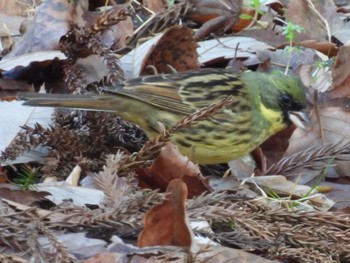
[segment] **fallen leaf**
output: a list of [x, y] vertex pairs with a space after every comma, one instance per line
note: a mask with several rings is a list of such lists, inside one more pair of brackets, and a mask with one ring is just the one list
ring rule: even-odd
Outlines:
[[189, 226], [186, 221], [187, 221], [185, 206], [185, 202], [187, 197], [187, 185], [180, 179], [174, 179], [169, 184], [167, 191], [168, 195], [163, 203], [152, 208], [146, 213], [144, 221], [144, 229], [140, 234], [137, 243], [139, 247], [153, 246], [160, 245], [164, 246], [169, 245], [186, 247], [190, 247], [192, 242], [192, 233]]
[[172, 180], [176, 178], [183, 178], [183, 181], [186, 183], [189, 190], [188, 196], [191, 198], [199, 195], [205, 192], [210, 192], [212, 190], [207, 181], [202, 175], [198, 167], [194, 164], [186, 157], [182, 156], [175, 145], [168, 143], [162, 150], [157, 158], [150, 167], [142, 170], [138, 170], [139, 178], [141, 186], [164, 191]]
[[[340, 107], [327, 107], [319, 109], [319, 119], [314, 109], [311, 119], [312, 126], [309, 132], [301, 129], [297, 128], [291, 137], [289, 147], [284, 156], [289, 156], [298, 152], [304, 151], [313, 146], [322, 145], [326, 143], [334, 144], [338, 144], [341, 142], [345, 142], [350, 141], [350, 112], [345, 110]], [[336, 177], [349, 176], [350, 164], [349, 162], [340, 162], [334, 167], [335, 173], [331, 177]], [[305, 174], [311, 174], [310, 170], [306, 170]], [[327, 163], [325, 165], [326, 168]]]
[[143, 5], [152, 11], [156, 13], [163, 12], [165, 12], [168, 4], [167, 1], [163, 0], [144, 0], [143, 3]]
[[192, 29], [182, 26], [172, 26], [166, 30], [162, 36], [149, 52], [149, 54], [144, 61], [142, 66], [141, 75], [147, 75], [154, 74], [154, 72], [148, 68], [150, 66], [155, 67], [158, 73], [172, 73], [170, 66], [174, 69], [179, 72], [191, 70], [199, 68], [198, 55], [196, 51], [197, 44], [193, 37], [193, 33]]
[[[197, 22], [202, 24], [202, 26], [196, 33], [196, 39], [198, 40], [203, 39], [211, 33], [213, 33], [221, 29], [227, 31], [233, 27], [239, 20], [239, 16], [241, 13], [242, 0], [226, 0], [222, 1], [210, 0], [202, 1], [204, 0], [190, 0], [193, 6], [189, 15], [190, 19]], [[249, 19], [246, 19], [249, 21], [245, 23], [241, 21], [243, 28], [246, 23], [250, 23]], [[246, 10], [245, 13], [254, 14], [250, 11]]]
[[333, 89], [329, 94], [330, 97], [335, 98], [339, 98], [350, 97], [350, 88], [349, 90], [350, 82], [350, 41], [347, 45], [340, 47], [339, 51], [334, 63], [332, 72], [333, 82]]
[[199, 55], [199, 59], [200, 63], [205, 64], [210, 64], [218, 60], [222, 59], [227, 61], [231, 59], [240, 59], [244, 60], [244, 66], [250, 66], [253, 61], [256, 65], [258, 60], [256, 52], [268, 49], [274, 49], [273, 46], [267, 44], [256, 40], [254, 38], [238, 36], [231, 36], [229, 37], [223, 37], [216, 39], [212, 39], [199, 42], [199, 46], [197, 50]]
[[36, 191], [14, 190], [8, 188], [2, 187], [0, 189], [0, 197], [3, 198], [26, 205], [31, 205], [35, 202], [37, 202], [44, 199], [46, 196], [50, 195], [50, 193], [42, 191], [38, 192]]
[[307, 40], [294, 44], [297, 46], [301, 46], [307, 48], [311, 48], [316, 50], [324, 54], [329, 57], [333, 57], [336, 56], [339, 50], [339, 49], [336, 45], [336, 44], [326, 41], [321, 41], [321, 42], [313, 40]]
[[[336, 11], [336, 7], [333, 0], [326, 0], [322, 2], [317, 2], [309, 0], [296, 0], [288, 2], [288, 7], [286, 17], [286, 21], [290, 21], [297, 25], [301, 26], [306, 30], [298, 35], [298, 39], [302, 41], [303, 40], [308, 40], [310, 39], [323, 41], [325, 40], [330, 41], [330, 37], [332, 36], [332, 33], [344, 27], [344, 24], [339, 17]], [[327, 26], [332, 31], [328, 32], [327, 30]], [[326, 27], [325, 21], [327, 21], [327, 25]]]
[[66, 34], [69, 29], [72, 19], [72, 8], [74, 5], [64, 0], [46, 0], [39, 6], [35, 16], [33, 22], [21, 39], [7, 57], [11, 56], [11, 57], [42, 50], [51, 50], [58, 49], [58, 43], [61, 37]]

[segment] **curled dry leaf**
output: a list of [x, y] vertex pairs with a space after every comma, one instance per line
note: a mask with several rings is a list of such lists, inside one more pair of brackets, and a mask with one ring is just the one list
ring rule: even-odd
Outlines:
[[144, 223], [144, 228], [139, 237], [137, 243], [139, 247], [162, 245], [169, 245], [186, 247], [190, 247], [192, 242], [192, 232], [187, 222], [185, 206], [185, 202], [187, 197], [187, 185], [180, 179], [174, 179], [169, 184], [167, 191], [168, 195], [166, 199], [163, 203], [152, 208], [146, 213]]
[[212, 190], [207, 181], [202, 175], [198, 167], [194, 164], [186, 157], [182, 156], [175, 145], [168, 143], [162, 150], [157, 158], [150, 167], [138, 171], [141, 186], [146, 186], [155, 189], [160, 188], [163, 192], [167, 187], [168, 185], [173, 179], [182, 177], [184, 182], [187, 184], [189, 191], [188, 195], [190, 199], [194, 196], [197, 196], [205, 192], [210, 192]]
[[200, 65], [198, 61], [198, 55], [196, 51], [198, 46], [196, 42], [193, 37], [193, 33], [192, 29], [182, 26], [173, 26], [168, 29], [164, 33], [157, 43], [149, 51], [149, 55], [145, 59], [142, 66], [141, 75], [145, 75], [155, 73], [146, 68], [149, 66], [155, 67], [158, 73], [172, 73], [170, 66], [174, 69], [179, 72], [191, 70], [198, 69]]
[[[242, 0], [225, 0], [221, 1], [213, 0], [192, 0], [190, 1], [193, 5], [189, 17], [193, 20], [204, 25], [197, 31], [196, 36], [196, 40], [202, 39], [214, 32], [220, 29], [226, 31], [230, 29], [237, 23], [238, 31], [250, 24], [250, 19], [239, 20], [239, 16], [241, 12]], [[252, 15], [254, 14], [254, 10], [245, 9], [245, 13]]]

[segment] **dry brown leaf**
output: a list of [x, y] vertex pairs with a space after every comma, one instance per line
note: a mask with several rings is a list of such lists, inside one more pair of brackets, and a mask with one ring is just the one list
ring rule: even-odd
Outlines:
[[[346, 111], [339, 107], [326, 107], [319, 110], [320, 121], [319, 121], [314, 110], [311, 118], [312, 126], [311, 130], [307, 132], [300, 129], [296, 129], [291, 138], [288, 150], [286, 151], [285, 156], [289, 156], [293, 154], [307, 149], [313, 146], [322, 145], [325, 143], [331, 143], [336, 144], [340, 142], [345, 142], [350, 141], [350, 112]], [[349, 176], [350, 164], [349, 162], [343, 162], [334, 167], [336, 173], [332, 177], [343, 176]], [[310, 174], [310, 170], [306, 170], [303, 174]]]
[[311, 48], [316, 50], [324, 54], [329, 57], [333, 57], [336, 56], [339, 50], [339, 49], [336, 45], [336, 44], [325, 41], [320, 42], [313, 40], [306, 40], [296, 44], [297, 46], [301, 46], [307, 48]]
[[[127, 42], [129, 38], [133, 35], [133, 23], [132, 18], [128, 16], [125, 20], [120, 21], [115, 25], [111, 26], [103, 32], [102, 31], [101, 38], [101, 42], [104, 46], [109, 47], [113, 50], [118, 50], [123, 48], [127, 46]], [[123, 9], [126, 9], [126, 5], [116, 5], [108, 12], [118, 12]], [[93, 23], [95, 23], [97, 19], [101, 17], [101, 16], [100, 12], [98, 14], [92, 22]], [[89, 12], [90, 13], [94, 14], [95, 13]]]
[[165, 191], [168, 185], [173, 179], [182, 177], [184, 182], [187, 184], [189, 191], [188, 195], [190, 199], [191, 198], [212, 190], [207, 181], [202, 175], [198, 167], [194, 164], [186, 157], [182, 156], [175, 145], [169, 143], [163, 148], [161, 152], [157, 158], [150, 167], [143, 170], [138, 171], [141, 186], [146, 186], [155, 189], [159, 188], [161, 191]]
[[[221, 1], [213, 0], [191, 0], [193, 7], [190, 13], [189, 18], [199, 23], [203, 24], [201, 28], [196, 32], [196, 39], [199, 40], [204, 38], [211, 33], [215, 32], [220, 29], [226, 31], [230, 29], [238, 22], [239, 28], [243, 28], [249, 24], [251, 20], [237, 22], [239, 21], [239, 16], [241, 12], [242, 0], [225, 0]], [[248, 14], [254, 14], [254, 11], [248, 9], [244, 11]]]
[[[337, 14], [335, 5], [333, 0], [326, 0], [322, 2], [318, 2], [309, 0], [295, 0], [293, 1], [289, 1], [287, 10], [286, 21], [290, 21], [297, 25], [302, 26], [305, 30], [305, 32], [298, 35], [299, 40], [304, 40], [311, 39], [323, 41], [325, 40], [330, 41], [330, 38], [333, 32], [343, 27], [344, 25]], [[311, 6], [312, 3], [314, 7]], [[327, 29], [328, 26], [329, 32]]]
[[192, 29], [182, 26], [172, 26], [163, 34], [161, 38], [149, 52], [150, 53], [143, 63], [141, 75], [145, 75], [154, 74], [154, 72], [146, 67], [151, 66], [156, 67], [157, 73], [172, 73], [170, 66], [179, 72], [191, 70], [198, 69], [200, 65], [198, 61], [198, 55], [195, 48], [199, 47], [193, 37], [193, 33]]
[[334, 64], [333, 67], [332, 75], [333, 79], [333, 90], [329, 93], [330, 97], [335, 98], [339, 98], [350, 97], [350, 44], [346, 44], [348, 45], [343, 46], [340, 48]]
[[143, 3], [144, 6], [152, 11], [156, 13], [163, 12], [165, 12], [167, 7], [167, 1], [163, 0], [144, 0]]
[[180, 179], [174, 179], [169, 184], [167, 191], [168, 195], [166, 199], [163, 203], [152, 208], [146, 213], [144, 223], [144, 229], [140, 234], [137, 243], [139, 247], [162, 245], [169, 245], [185, 247], [190, 247], [192, 242], [192, 234], [189, 226], [187, 222], [185, 206], [185, 202], [187, 198], [187, 185]]
[[24, 35], [9, 55], [10, 56], [14, 56], [42, 50], [49, 50], [58, 49], [58, 42], [62, 35], [65, 35], [69, 28], [72, 21], [72, 9], [73, 5], [68, 1], [62, 0], [47, 0], [40, 5], [37, 11], [33, 22]]
[[10, 190], [12, 189], [2, 187], [1, 189], [0, 187], [0, 197], [3, 198], [26, 205], [31, 205], [35, 202], [37, 202], [41, 200], [47, 196], [51, 194], [47, 192], [28, 191], [22, 190]]

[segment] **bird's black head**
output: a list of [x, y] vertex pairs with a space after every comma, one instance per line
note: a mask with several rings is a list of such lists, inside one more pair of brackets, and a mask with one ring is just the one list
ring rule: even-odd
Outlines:
[[298, 112], [303, 110], [306, 106], [306, 102], [304, 99], [300, 100], [301, 99], [296, 99], [292, 94], [287, 92], [280, 93], [277, 99], [278, 105], [280, 109], [283, 113], [283, 121], [286, 123], [290, 123], [291, 121], [289, 117], [289, 113], [292, 112]]

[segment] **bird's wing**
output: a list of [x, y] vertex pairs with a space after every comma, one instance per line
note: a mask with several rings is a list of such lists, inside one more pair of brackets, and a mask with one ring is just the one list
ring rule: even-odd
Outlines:
[[127, 81], [123, 87], [117, 88], [107, 87], [102, 89], [109, 93], [114, 93], [130, 97], [176, 114], [188, 115], [221, 99], [227, 96], [236, 95], [240, 87], [236, 83], [241, 83], [237, 77], [231, 73], [222, 70], [210, 69], [204, 70], [189, 71], [185, 73], [180, 73], [176, 74], [151, 76], [138, 78]]
[[184, 103], [178, 93], [178, 86], [174, 83], [143, 83], [139, 85], [125, 86], [121, 89], [117, 89], [105, 88], [103, 90], [108, 92], [125, 96], [130, 97], [135, 99], [165, 110], [178, 114], [188, 115], [192, 113], [195, 109], [191, 108], [188, 104]]
[[159, 76], [159, 81], [149, 82], [151, 81], [144, 81], [144, 79], [139, 78], [140, 82], [133, 81], [131, 82], [126, 82], [124, 86], [116, 89], [111, 87], [103, 88], [104, 91], [125, 96], [130, 97], [143, 102], [154, 106], [161, 109], [178, 114], [188, 115], [195, 111], [191, 106], [183, 102], [179, 94], [179, 89], [181, 88], [181, 84], [177, 82], [171, 81], [166, 81]]

